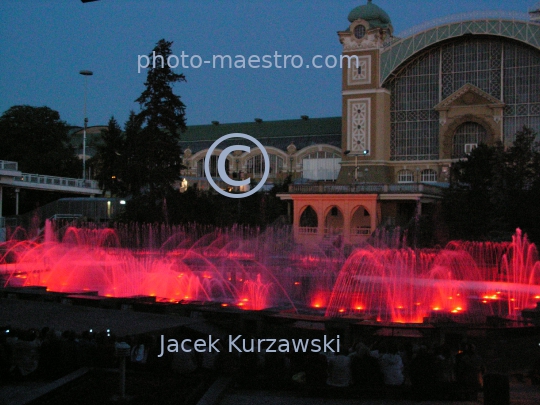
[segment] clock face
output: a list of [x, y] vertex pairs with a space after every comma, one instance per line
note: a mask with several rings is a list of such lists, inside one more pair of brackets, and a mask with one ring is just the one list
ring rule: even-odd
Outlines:
[[359, 25], [355, 27], [354, 32], [354, 36], [358, 39], [360, 39], [364, 37], [366, 33], [366, 29], [365, 26], [361, 25]]

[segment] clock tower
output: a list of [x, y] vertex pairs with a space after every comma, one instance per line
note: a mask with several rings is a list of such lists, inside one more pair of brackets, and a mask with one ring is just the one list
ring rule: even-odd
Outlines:
[[390, 149], [386, 141], [390, 132], [390, 92], [380, 86], [380, 54], [386, 42], [392, 38], [393, 28], [388, 14], [369, 0], [367, 4], [359, 6], [351, 11], [348, 17], [350, 24], [347, 30], [338, 32], [340, 41], [343, 46], [342, 67], [342, 145], [344, 157], [339, 179], [339, 183], [364, 182], [387, 183], [389, 174], [386, 163], [389, 161]]

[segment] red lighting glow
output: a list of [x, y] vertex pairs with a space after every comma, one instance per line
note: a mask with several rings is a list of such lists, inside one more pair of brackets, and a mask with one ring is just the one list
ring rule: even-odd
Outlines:
[[[43, 237], [44, 243], [20, 239], [0, 243], [0, 269], [4, 285], [18, 287], [43, 286], [49, 291], [76, 293], [95, 291], [102, 297], [122, 297], [151, 296], [158, 302], [214, 302], [223, 307], [236, 306], [246, 310], [285, 307], [292, 312], [299, 308], [323, 309], [326, 317], [346, 316], [355, 313], [356, 317], [385, 322], [420, 322], [429, 317], [450, 316], [458, 322], [467, 322], [469, 313], [474, 320], [491, 315], [516, 318], [522, 314], [518, 309], [533, 308], [540, 299], [540, 264], [536, 247], [518, 230], [510, 242], [451, 242], [442, 249], [394, 249], [383, 247], [357, 248], [346, 258], [341, 255], [328, 255], [321, 251], [274, 243], [283, 239], [232, 231], [217, 231], [201, 236], [200, 231], [181, 228], [150, 226], [127, 230], [67, 227], [56, 233], [49, 222]], [[122, 246], [135, 246], [131, 250]]]

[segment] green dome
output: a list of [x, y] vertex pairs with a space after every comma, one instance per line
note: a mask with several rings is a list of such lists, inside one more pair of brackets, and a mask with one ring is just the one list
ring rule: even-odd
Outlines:
[[372, 4], [372, 0], [368, 0], [368, 4], [360, 6], [352, 10], [349, 15], [348, 19], [351, 23], [359, 19], [362, 19], [370, 23], [370, 27], [387, 28], [389, 24], [391, 24], [390, 18], [386, 12], [376, 5]]

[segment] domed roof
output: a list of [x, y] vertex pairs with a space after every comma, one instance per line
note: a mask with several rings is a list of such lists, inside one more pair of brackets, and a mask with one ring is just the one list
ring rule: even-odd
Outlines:
[[350, 12], [348, 19], [351, 23], [359, 19], [362, 19], [370, 23], [370, 27], [386, 28], [391, 22], [390, 18], [386, 12], [376, 5], [372, 3], [372, 0], [368, 0], [367, 4], [357, 7]]

